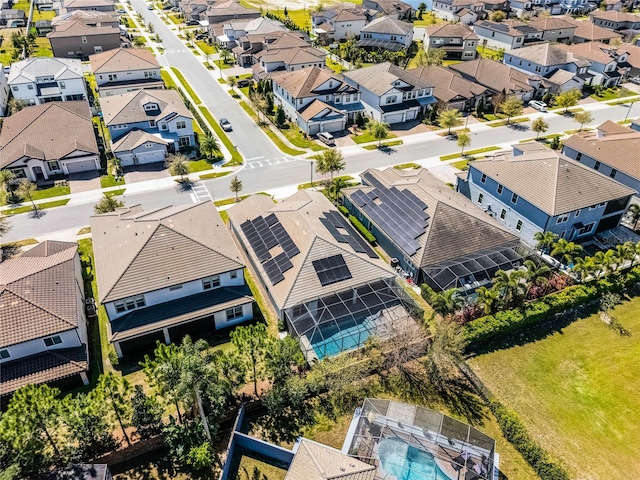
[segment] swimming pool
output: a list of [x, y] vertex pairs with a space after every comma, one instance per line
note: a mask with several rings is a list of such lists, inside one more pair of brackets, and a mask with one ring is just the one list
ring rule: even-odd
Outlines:
[[388, 474], [392, 475], [399, 480], [451, 480], [448, 476], [439, 469], [432, 454], [409, 445], [400, 439], [385, 439], [380, 442], [378, 446], [378, 455], [380, 459], [382, 469]]
[[340, 329], [336, 326], [332, 326], [318, 331], [311, 341], [312, 346], [317, 357], [320, 361], [326, 356], [332, 356], [344, 351], [351, 350], [362, 346], [367, 339], [371, 334], [365, 323], [355, 325], [351, 327]]

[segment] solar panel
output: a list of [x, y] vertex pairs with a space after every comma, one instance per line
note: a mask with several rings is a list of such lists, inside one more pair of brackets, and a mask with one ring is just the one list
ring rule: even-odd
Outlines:
[[268, 249], [275, 247], [279, 243], [278, 241], [270, 229], [269, 226], [264, 218], [260, 216], [253, 220], [253, 224]]
[[271, 227], [274, 224], [279, 222], [278, 218], [273, 213], [264, 218], [267, 224], [267, 225]]
[[240, 225], [243, 232], [256, 256], [261, 263], [271, 258], [271, 256], [267, 247], [256, 229], [252, 221], [247, 221]]
[[[355, 230], [339, 212], [333, 211], [323, 213], [326, 218], [320, 218], [321, 221], [339, 243], [348, 243], [357, 253], [365, 253], [371, 258], [377, 258], [377, 254], [373, 250], [368, 244]], [[344, 234], [337, 230], [338, 228], [343, 228]]]
[[335, 283], [351, 278], [352, 276], [346, 264], [342, 255], [338, 254], [330, 257], [312, 261], [313, 266], [320, 282], [322, 286], [326, 286]]
[[284, 280], [284, 276], [281, 271], [276, 262], [275, 259], [271, 258], [262, 265], [272, 285], [275, 285], [283, 280]]
[[288, 271], [291, 267], [292, 269], [293, 265], [291, 261], [286, 254], [287, 253], [282, 253], [280, 254], [274, 258], [274, 260], [277, 265], [282, 273]]

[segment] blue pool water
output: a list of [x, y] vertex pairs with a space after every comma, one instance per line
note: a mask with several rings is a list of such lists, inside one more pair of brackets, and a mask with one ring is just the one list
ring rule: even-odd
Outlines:
[[332, 356], [344, 351], [346, 351], [360, 347], [370, 335], [365, 325], [361, 324], [339, 330], [335, 328], [333, 333], [327, 329], [323, 330], [322, 335], [318, 335], [311, 339], [311, 343], [315, 353], [320, 361], [327, 356]]
[[450, 478], [439, 469], [434, 460], [433, 456], [429, 453], [408, 445], [403, 441], [399, 439], [386, 439], [381, 441], [378, 447], [378, 453], [382, 468], [385, 472], [394, 476], [399, 480], [450, 480]]

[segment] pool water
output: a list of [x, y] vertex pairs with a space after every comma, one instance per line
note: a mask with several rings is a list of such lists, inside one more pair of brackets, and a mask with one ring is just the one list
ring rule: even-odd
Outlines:
[[392, 475], [399, 480], [451, 480], [448, 476], [441, 471], [436, 464], [433, 456], [429, 453], [409, 445], [400, 439], [385, 439], [379, 443], [378, 450], [378, 455], [380, 459], [382, 469], [388, 474]]
[[313, 335], [318, 341], [311, 340], [312, 346], [317, 357], [320, 360], [327, 356], [335, 355], [341, 352], [361, 347], [370, 335], [367, 327], [364, 323], [340, 330], [334, 327], [335, 332], [332, 333], [326, 329], [322, 331], [322, 335]]

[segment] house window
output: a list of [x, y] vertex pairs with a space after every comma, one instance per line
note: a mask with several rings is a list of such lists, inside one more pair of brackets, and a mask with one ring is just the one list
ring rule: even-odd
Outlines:
[[387, 98], [387, 102], [385, 103], [389, 104], [396, 103], [397, 101], [397, 97], [396, 95], [392, 95], [388, 97]]
[[176, 128], [179, 129], [185, 129], [186, 127], [186, 121], [177, 121], [176, 124]]
[[12, 90], [15, 92], [19, 91], [19, 87], [15, 85], [13, 87], [12, 85]]
[[0, 359], [5, 359], [10, 357], [10, 354], [8, 350], [6, 349], [2, 349], [4, 350], [0, 350]]
[[518, 195], [514, 193], [513, 192], [511, 199], [511, 203], [516, 204], [518, 200]]
[[556, 224], [559, 224], [567, 222], [569, 218], [569, 215], [567, 214], [563, 214], [558, 217], [556, 221]]
[[617, 170], [616, 169], [612, 169], [609, 175], [611, 178], [615, 178], [616, 174], [617, 174]]
[[575, 218], [579, 217], [579, 216], [581, 212], [580, 208], [579, 211], [578, 209], [575, 213]]
[[60, 344], [62, 343], [62, 339], [59, 335], [55, 335], [55, 336], [48, 337], [43, 339], [46, 347], [49, 347]]
[[521, 231], [522, 230], [522, 226], [523, 224], [522, 220], [518, 220], [516, 224], [516, 229], [517, 231]]
[[109, 74], [108, 77], [109, 77], [109, 81], [116, 81], [117, 79], [117, 74]]
[[238, 275], [238, 272], [237, 271], [234, 271], [230, 272], [230, 278], [232, 279], [236, 279]]
[[593, 229], [595, 226], [595, 222], [591, 222], [593, 223], [588, 224], [581, 228], [577, 230], [577, 235], [580, 236], [585, 235], [591, 233]]
[[497, 187], [497, 193], [500, 194], [501, 194], [503, 190], [503, 187], [500, 183]]
[[580, 162], [582, 157], [582, 153], [580, 151], [576, 156], [575, 160], [579, 162]]
[[66, 85], [65, 82], [58, 82], [60, 90], [61, 89], [66, 89]]
[[503, 220], [506, 218], [506, 209], [502, 209], [500, 215], [500, 219]]
[[156, 103], [147, 103], [143, 107], [145, 111], [152, 111], [160, 109]]
[[48, 161], [48, 167], [50, 171], [59, 170], [60, 170], [60, 167], [58, 161]]
[[176, 285], [169, 287], [169, 291], [174, 291], [179, 290], [183, 288], [184, 287], [180, 284], [181, 285]]
[[143, 295], [136, 296], [127, 298], [114, 302], [114, 304], [117, 313], [121, 313], [127, 311], [133, 310], [139, 308], [145, 307], [146, 305], [145, 299]]
[[30, 84], [28, 85], [27, 86], [28, 90], [33, 90], [34, 88], [35, 87], [31, 84]]
[[221, 286], [220, 278], [217, 274], [216, 276], [209, 277], [202, 280], [202, 282], [203, 290], [207, 290], [219, 287]]
[[601, 165], [602, 164], [598, 161], [596, 161], [593, 168], [597, 171], [598, 171]]
[[482, 174], [481, 179], [481, 183], [485, 183], [486, 181], [487, 176], [486, 174]]
[[182, 147], [189, 146], [191, 145], [190, 138], [187, 136], [182, 136], [184, 137], [179, 137], [179, 146]]
[[230, 308], [226, 310], [226, 317], [227, 321], [233, 320], [239, 318], [243, 317], [243, 310], [242, 306], [235, 306], [237, 307]]
[[149, 126], [151, 127], [155, 127], [156, 125], [156, 121], [154, 120], [150, 120], [149, 122]]
[[480, 204], [482, 204], [483, 200], [483, 195], [481, 192], [478, 196], [477, 202]]

